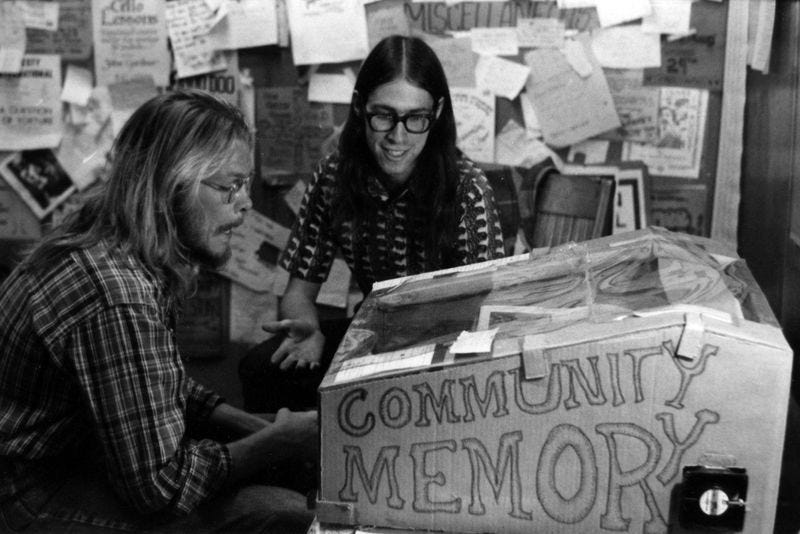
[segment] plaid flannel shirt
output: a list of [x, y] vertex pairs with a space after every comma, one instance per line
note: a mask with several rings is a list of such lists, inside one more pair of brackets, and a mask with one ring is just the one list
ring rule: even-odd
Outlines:
[[0, 501], [36, 485], [48, 487], [59, 473], [75, 464], [101, 464], [119, 497], [140, 512], [186, 514], [223, 485], [230, 471], [230, 455], [225, 445], [209, 440], [190, 440], [186, 435], [187, 423], [204, 421], [221, 399], [186, 376], [176, 345], [174, 317], [159, 286], [143, 269], [113, 257], [100, 245], [70, 253], [36, 276], [17, 268], [0, 288]]

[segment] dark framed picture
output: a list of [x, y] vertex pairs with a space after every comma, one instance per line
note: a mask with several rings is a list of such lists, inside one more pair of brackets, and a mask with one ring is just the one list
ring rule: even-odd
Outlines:
[[51, 149], [37, 149], [16, 152], [7, 157], [0, 165], [0, 174], [8, 184], [40, 220], [45, 217], [77, 190], [70, 177], [60, 164]]
[[650, 178], [647, 167], [642, 161], [626, 161], [597, 165], [566, 164], [562, 170], [563, 174], [606, 174], [614, 176], [616, 185], [614, 197], [612, 235], [645, 228], [650, 224]]

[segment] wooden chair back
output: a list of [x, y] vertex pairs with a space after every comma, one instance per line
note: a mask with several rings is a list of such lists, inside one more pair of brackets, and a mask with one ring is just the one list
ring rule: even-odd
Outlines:
[[614, 191], [615, 185], [613, 176], [563, 175], [553, 167], [538, 171], [535, 176], [525, 175], [519, 198], [522, 227], [528, 245], [533, 248], [554, 246], [573, 241], [582, 241], [611, 234]]

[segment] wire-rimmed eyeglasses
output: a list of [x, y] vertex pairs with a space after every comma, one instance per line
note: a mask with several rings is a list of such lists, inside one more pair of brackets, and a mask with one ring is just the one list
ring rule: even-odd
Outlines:
[[222, 185], [206, 180], [201, 180], [201, 183], [219, 192], [225, 193], [223, 201], [226, 204], [230, 204], [234, 201], [236, 194], [244, 188], [245, 193], [249, 193], [249, 186], [253, 177], [249, 175], [247, 176], [238, 178], [230, 185]]
[[387, 132], [393, 130], [396, 126], [398, 122], [403, 124], [407, 132], [419, 134], [427, 132], [431, 127], [435, 118], [434, 113], [421, 113], [417, 112], [401, 115], [391, 112], [376, 112], [372, 113], [366, 113], [367, 122], [372, 130], [376, 132]]

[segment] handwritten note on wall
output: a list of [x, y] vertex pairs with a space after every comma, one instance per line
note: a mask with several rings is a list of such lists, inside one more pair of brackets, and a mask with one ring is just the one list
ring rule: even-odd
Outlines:
[[204, 0], [170, 0], [167, 4], [167, 24], [174, 55], [175, 64], [179, 78], [197, 75], [224, 69], [226, 66], [223, 53], [215, 49], [212, 41], [208, 34], [214, 22], [214, 14]]

